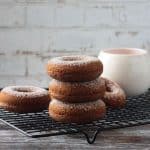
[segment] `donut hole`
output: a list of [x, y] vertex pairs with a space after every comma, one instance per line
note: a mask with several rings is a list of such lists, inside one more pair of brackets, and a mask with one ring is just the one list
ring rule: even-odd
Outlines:
[[112, 89], [111, 88], [107, 86], [106, 89], [107, 92], [112, 92]]
[[113, 86], [105, 82], [106, 91], [108, 92], [112, 92], [113, 90]]
[[63, 57], [63, 59], [62, 57], [63, 61], [80, 61], [82, 59], [79, 57]]
[[18, 89], [14, 89], [14, 91], [27, 93], [32, 92], [34, 91], [30, 89], [16, 88]]

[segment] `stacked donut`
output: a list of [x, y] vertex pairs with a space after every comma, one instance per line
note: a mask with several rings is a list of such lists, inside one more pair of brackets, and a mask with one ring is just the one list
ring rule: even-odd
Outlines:
[[51, 117], [55, 120], [63, 122], [85, 123], [88, 122], [102, 118], [105, 114], [106, 112], [106, 108], [105, 103], [101, 100], [104, 95], [106, 89], [104, 80], [99, 78], [99, 77], [103, 71], [103, 66], [100, 60], [97, 58], [89, 56], [65, 56], [61, 57], [57, 57], [52, 59], [48, 62], [47, 69], [48, 75], [52, 77], [53, 79], [50, 83], [49, 87], [49, 91], [51, 96], [51, 101], [49, 105], [49, 113]]
[[[68, 122], [83, 123], [90, 122], [102, 118], [106, 112], [106, 108], [105, 104], [110, 107], [115, 108], [122, 108], [125, 104], [125, 94], [118, 84], [112, 81], [105, 78], [100, 77], [103, 71], [103, 66], [101, 62], [98, 58], [87, 56], [79, 55], [81, 56], [66, 56], [54, 58], [49, 61], [47, 67], [47, 72], [53, 79], [49, 85], [49, 94], [47, 90], [38, 87], [32, 86], [10, 86], [3, 89], [0, 93], [0, 108], [19, 113], [25, 113], [36, 112], [41, 111], [45, 109], [49, 106], [49, 113], [52, 118], [58, 121], [64, 122]], [[51, 102], [49, 95], [51, 96]]]

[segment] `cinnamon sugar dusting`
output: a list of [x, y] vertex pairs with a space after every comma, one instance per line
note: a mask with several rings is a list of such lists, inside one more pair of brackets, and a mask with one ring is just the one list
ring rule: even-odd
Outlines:
[[53, 98], [50, 103], [50, 105], [59, 105], [57, 106], [61, 105], [65, 108], [74, 109], [78, 109], [76, 110], [83, 109], [87, 111], [88, 110], [94, 109], [98, 109], [100, 106], [105, 105], [102, 100], [98, 99], [100, 100], [93, 101], [91, 102], [77, 103], [69, 103], [63, 102]]
[[[92, 81], [84, 82], [65, 82], [65, 85], [68, 86], [76, 88], [83, 87], [87, 87], [93, 89], [100, 87], [105, 85], [105, 84], [104, 80], [101, 80], [98, 76], [98, 78]], [[50, 84], [50, 85], [53, 84], [60, 85], [60, 86], [64, 84], [64, 82], [53, 79]]]
[[42, 88], [37, 87], [33, 86], [7, 86], [9, 87], [5, 87], [4, 90], [3, 88], [1, 92], [3, 92], [10, 95], [20, 97], [26, 96], [27, 97], [39, 97], [48, 95], [48, 91]]
[[98, 58], [90, 56], [80, 55], [74, 55], [70, 56], [65, 56], [52, 58], [52, 59], [48, 61], [48, 65], [49, 63], [60, 64], [64, 64], [70, 66], [77, 65], [81, 66], [79, 65], [87, 64], [93, 62], [99, 62], [100, 60]]

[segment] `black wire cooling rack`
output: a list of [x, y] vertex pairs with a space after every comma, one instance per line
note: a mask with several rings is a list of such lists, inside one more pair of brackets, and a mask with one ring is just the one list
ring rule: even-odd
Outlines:
[[49, 116], [47, 111], [46, 110], [42, 112], [38, 113], [34, 113], [20, 114], [9, 112], [2, 109], [0, 109], [0, 120], [12, 127], [16, 129], [26, 135], [30, 137], [36, 138], [41, 137], [61, 135], [68, 134], [82, 133], [84, 134], [86, 138], [88, 143], [90, 144], [94, 143], [98, 133], [105, 130], [121, 128], [139, 125], [148, 124], [150, 123], [150, 88], [147, 92], [141, 95], [133, 97], [129, 97], [127, 100], [127, 104], [125, 108], [121, 109], [108, 109], [106, 117], [103, 119], [86, 124], [82, 125], [80, 125], [73, 123], [70, 124], [66, 123], [56, 122], [52, 120]]

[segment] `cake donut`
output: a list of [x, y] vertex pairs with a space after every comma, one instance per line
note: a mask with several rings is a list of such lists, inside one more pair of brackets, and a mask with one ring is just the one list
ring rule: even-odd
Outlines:
[[50, 99], [50, 97], [47, 90], [38, 87], [30, 86], [11, 86], [4, 88], [0, 93], [0, 107], [5, 109], [9, 111], [21, 113], [38, 112], [48, 108], [49, 103]]
[[123, 90], [117, 83], [110, 80], [106, 78], [100, 77], [102, 78], [100, 79], [105, 81], [106, 91], [104, 95], [103, 100], [106, 104], [108, 106], [114, 108], [121, 108], [125, 106], [126, 102], [126, 96], [124, 91]]
[[105, 103], [101, 100], [100, 99], [92, 102], [78, 103], [67, 103], [54, 99], [52, 99], [49, 105], [49, 114], [54, 120], [67, 123], [78, 123], [78, 124], [91, 122], [92, 121], [97, 120], [104, 117], [106, 113], [106, 110]]
[[49, 86], [49, 92], [51, 96], [52, 97], [61, 101], [75, 103], [81, 102], [94, 101], [98, 99], [103, 97], [106, 89], [105, 88], [105, 82], [99, 78], [96, 78], [98, 79], [92, 81], [86, 82], [64, 82], [53, 79], [50, 83]]
[[103, 71], [103, 66], [101, 62], [98, 58], [90, 56], [78, 55], [74, 56], [65, 56], [53, 58], [52, 59], [48, 61], [47, 67], [47, 71], [48, 75], [57, 80], [63, 81], [66, 82], [84, 82], [93, 80], [100, 76]]

